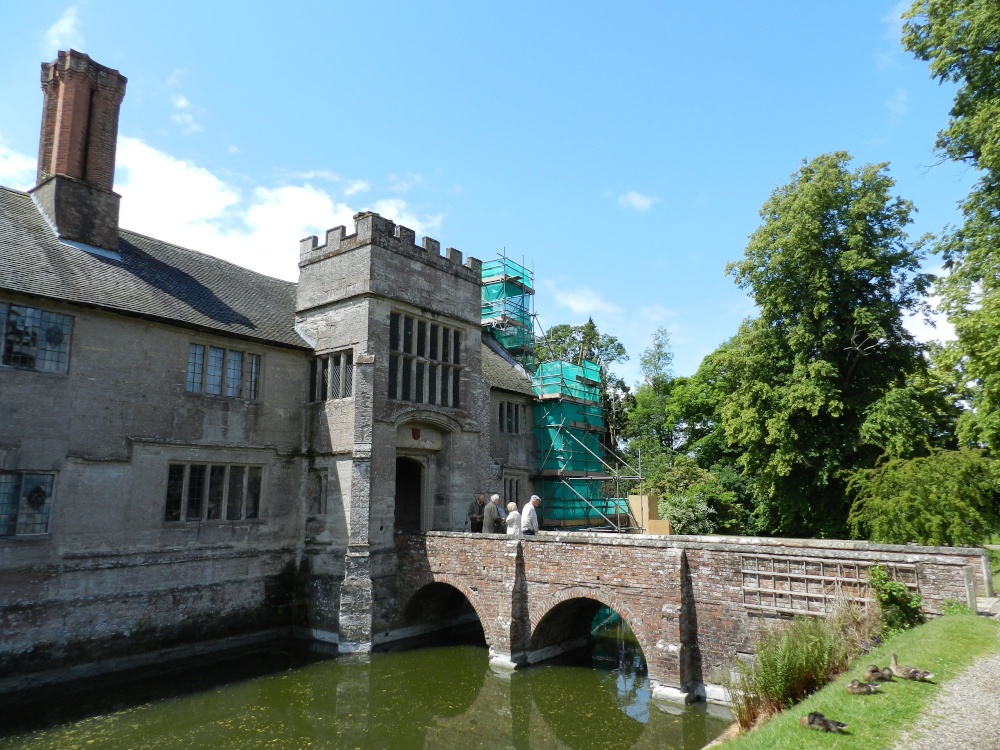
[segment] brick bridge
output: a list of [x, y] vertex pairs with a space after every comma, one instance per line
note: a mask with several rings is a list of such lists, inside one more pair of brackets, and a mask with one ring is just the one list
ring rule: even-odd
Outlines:
[[493, 667], [512, 669], [541, 661], [587, 643], [593, 618], [600, 606], [612, 607], [630, 626], [643, 650], [655, 698], [684, 702], [700, 697], [721, 701], [725, 664], [737, 653], [749, 653], [758, 627], [793, 614], [826, 615], [837, 596], [871, 600], [865, 574], [870, 565], [880, 564], [923, 596], [927, 612], [938, 613], [947, 599], [975, 606], [976, 595], [993, 596], [988, 560], [983, 550], [866, 544], [858, 542], [727, 537], [667, 537], [544, 532], [533, 538], [442, 532], [398, 535], [394, 611], [383, 613], [393, 627], [375, 637], [380, 642], [451, 626], [475, 616], [483, 627]]

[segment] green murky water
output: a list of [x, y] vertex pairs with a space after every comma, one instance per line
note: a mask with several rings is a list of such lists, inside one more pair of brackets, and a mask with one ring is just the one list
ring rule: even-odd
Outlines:
[[486, 648], [464, 645], [331, 659], [276, 647], [223, 661], [195, 664], [167, 674], [146, 674], [125, 684], [92, 682], [75, 691], [57, 690], [32, 703], [0, 704], [0, 749], [119, 750], [202, 748], [256, 749], [345, 748], [532, 748], [667, 748], [697, 750], [723, 731], [729, 722], [700, 705], [669, 713], [650, 702], [649, 685], [640, 651], [621, 639], [606, 638], [593, 649], [555, 664], [541, 665], [505, 676], [490, 670]]

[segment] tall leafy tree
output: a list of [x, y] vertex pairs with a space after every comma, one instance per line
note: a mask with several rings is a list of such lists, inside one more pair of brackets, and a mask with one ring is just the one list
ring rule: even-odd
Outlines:
[[804, 163], [788, 184], [776, 189], [761, 210], [762, 224], [751, 236], [743, 258], [726, 269], [753, 297], [761, 313], [715, 354], [717, 365], [727, 373], [731, 390], [719, 411], [726, 442], [739, 448], [743, 470], [755, 480], [761, 503], [757, 510], [759, 524], [777, 534], [843, 536], [847, 530], [846, 482], [852, 471], [874, 465], [882, 450], [863, 441], [860, 433], [870, 408], [924, 365], [920, 348], [903, 326], [903, 315], [925, 310], [924, 295], [931, 279], [918, 271], [921, 255], [906, 240], [912, 204], [892, 194], [894, 184], [884, 164], [849, 169], [850, 155], [838, 151]]
[[672, 389], [673, 379], [672, 366], [673, 356], [669, 342], [669, 332], [662, 327], [653, 333], [653, 344], [640, 356], [640, 368], [644, 378], [636, 390], [632, 407], [629, 411], [626, 432], [629, 439], [636, 442], [636, 447], [649, 454], [649, 459], [655, 453], [673, 450], [675, 440], [672, 425], [666, 421], [666, 404]]
[[904, 16], [903, 45], [918, 58], [929, 63], [932, 77], [959, 85], [946, 129], [939, 132], [936, 145], [941, 155], [983, 171], [962, 207], [964, 224], [938, 238], [936, 250], [942, 254], [947, 273], [941, 283], [943, 305], [957, 331], [956, 361], [965, 379], [972, 383], [972, 408], [963, 416], [959, 431], [964, 443], [987, 447], [995, 454], [1000, 448], [1000, 251], [1000, 133], [1000, 5], [986, 0], [916, 0]]

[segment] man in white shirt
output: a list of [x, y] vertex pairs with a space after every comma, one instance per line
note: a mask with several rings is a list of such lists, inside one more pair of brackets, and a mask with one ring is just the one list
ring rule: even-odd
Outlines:
[[532, 495], [529, 500], [522, 509], [521, 518], [521, 529], [523, 535], [536, 535], [538, 530], [538, 522], [536, 509], [540, 503], [540, 498], [536, 495]]

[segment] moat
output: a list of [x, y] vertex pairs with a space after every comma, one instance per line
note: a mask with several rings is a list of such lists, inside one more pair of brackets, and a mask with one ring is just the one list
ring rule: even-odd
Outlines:
[[663, 748], [699, 750], [728, 726], [726, 711], [700, 704], [689, 707], [662, 707], [652, 701], [642, 653], [616, 626], [604, 630], [592, 649], [574, 653], [554, 662], [503, 675], [491, 671], [486, 649], [475, 635], [461, 644], [349, 657], [328, 658], [292, 645], [275, 646], [238, 657], [181, 665], [168, 672], [146, 672], [125, 682], [92, 682], [36, 696], [37, 700], [0, 703], [0, 749], [121, 750], [196, 748], [551, 748]]

